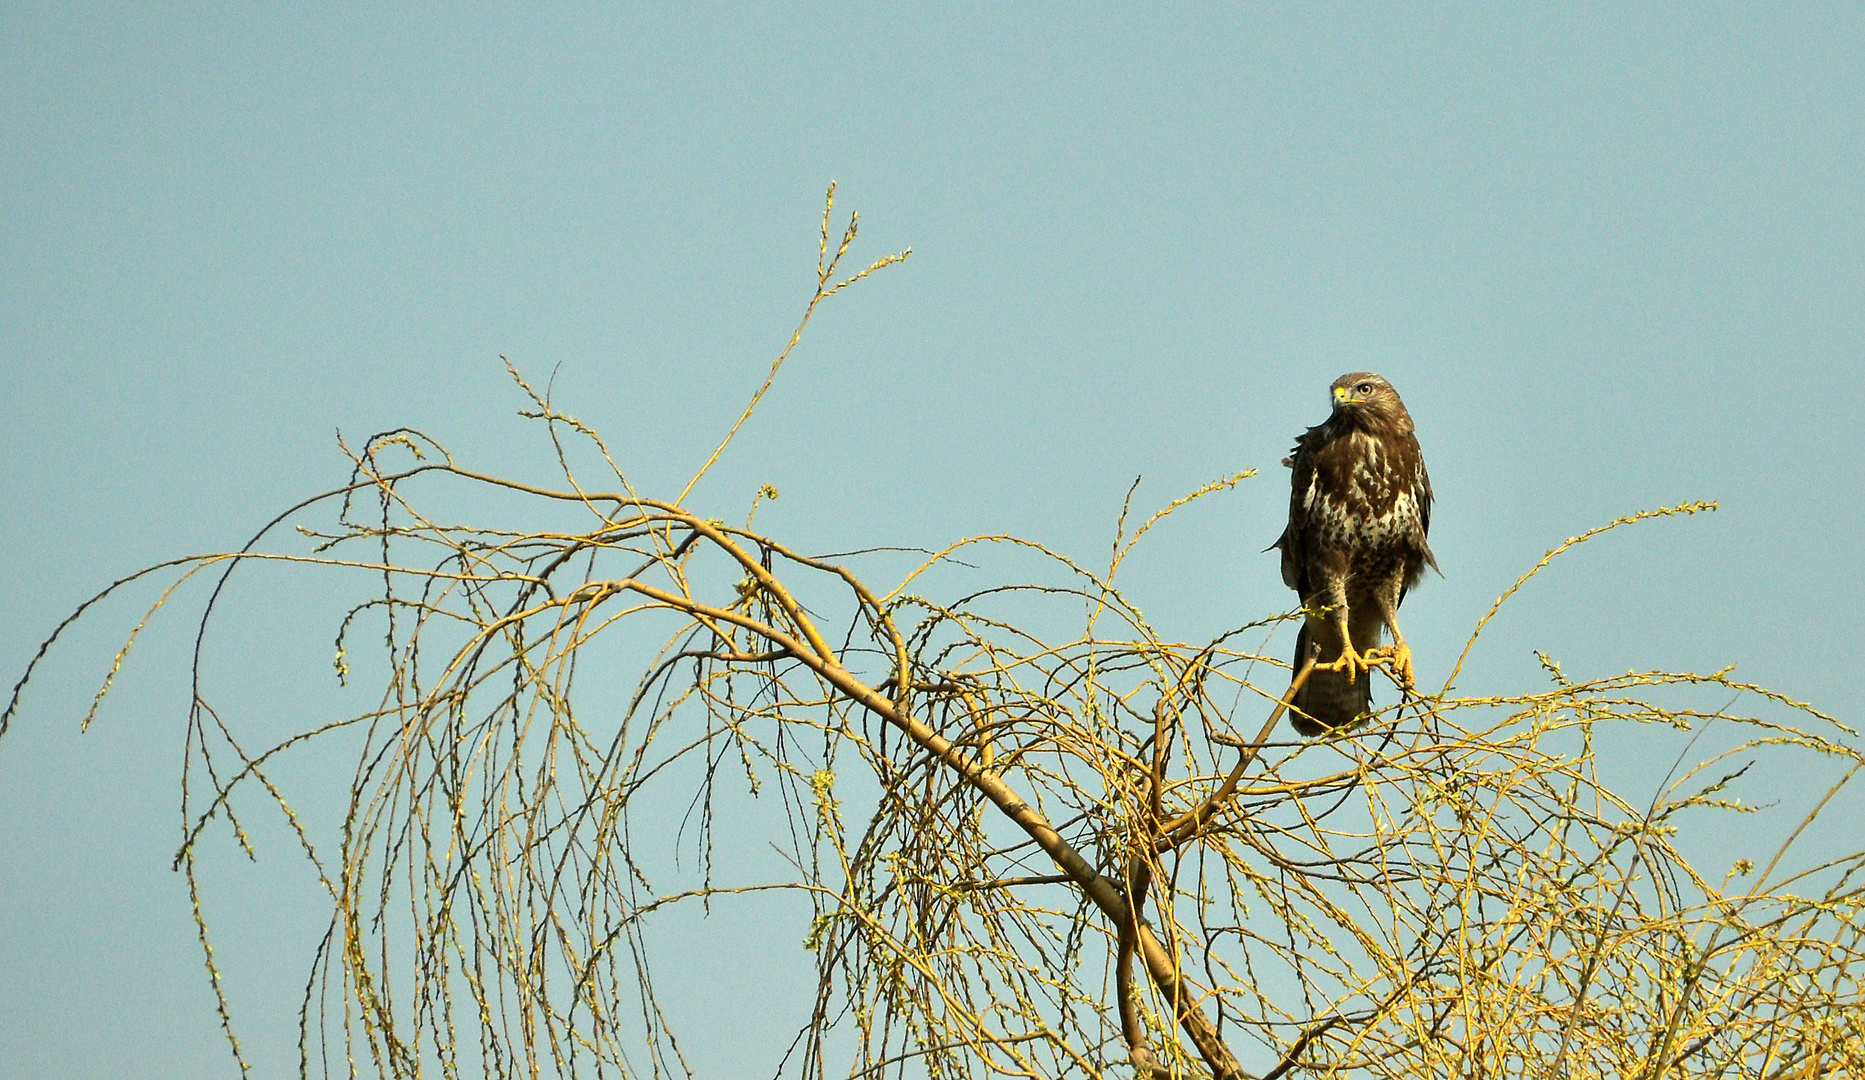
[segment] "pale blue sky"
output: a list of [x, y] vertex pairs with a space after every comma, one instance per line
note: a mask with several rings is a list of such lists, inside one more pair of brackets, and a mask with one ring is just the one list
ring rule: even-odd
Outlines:
[[[972, 532], [1013, 531], [1098, 559], [1133, 476], [1148, 507], [1244, 466], [1263, 475], [1191, 512], [1130, 570], [1129, 588], [1162, 631], [1191, 639], [1290, 605], [1267, 546], [1285, 514], [1287, 440], [1324, 415], [1330, 379], [1366, 367], [1390, 377], [1416, 417], [1439, 497], [1432, 540], [1445, 573], [1407, 602], [1405, 625], [1429, 683], [1495, 595], [1560, 539], [1630, 511], [1691, 499], [1720, 499], [1720, 513], [1611, 536], [1560, 563], [1497, 622], [1471, 686], [1530, 688], [1536, 647], [1580, 674], [1723, 666], [1858, 721], [1865, 362], [1865, 15], [1855, 6], [1563, 6], [941, 9], [540, 10], [40, 4], [19, 0], [0, 9], [0, 550], [0, 669], [8, 686], [57, 619], [107, 581], [158, 558], [233, 546], [285, 504], [343, 479], [332, 436], [418, 425], [474, 464], [546, 475], [497, 357], [556, 380], [559, 401], [603, 429], [640, 488], [674, 493], [753, 390], [809, 293], [822, 188], [863, 214], [865, 255], [912, 245], [913, 258], [825, 309], [767, 404], [697, 499], [733, 516], [766, 481], [784, 492], [759, 521], [806, 551], [943, 542]], [[189, 1076], [227, 1070], [172, 854], [187, 623], [160, 621], [89, 736], [74, 727], [117, 642], [149, 597], [107, 608], [53, 657], [0, 754], [0, 1077]], [[291, 939], [239, 972], [256, 1060], [285, 1070], [308, 942]], [[330, 627], [317, 622], [221, 657], [273, 709], [283, 689], [327, 676]], [[267, 578], [281, 607], [313, 585]], [[1635, 752], [1672, 757], [1655, 734]]]

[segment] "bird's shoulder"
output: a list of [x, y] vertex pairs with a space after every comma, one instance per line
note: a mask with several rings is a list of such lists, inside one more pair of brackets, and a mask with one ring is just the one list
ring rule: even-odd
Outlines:
[[1289, 454], [1282, 459], [1282, 465], [1299, 471], [1305, 467], [1312, 467], [1314, 456], [1335, 437], [1327, 423], [1311, 426], [1296, 436]]

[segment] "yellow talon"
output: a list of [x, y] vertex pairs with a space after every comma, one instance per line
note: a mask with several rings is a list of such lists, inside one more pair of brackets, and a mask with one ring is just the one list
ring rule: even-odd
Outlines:
[[1407, 645], [1401, 644], [1382, 646], [1368, 650], [1365, 656], [1370, 666], [1385, 666], [1396, 682], [1402, 689], [1412, 689], [1415, 685], [1414, 671], [1411, 651]]
[[1341, 671], [1351, 680], [1357, 681], [1361, 673], [1376, 665], [1378, 661], [1370, 660], [1371, 652], [1367, 656], [1363, 656], [1355, 650], [1351, 642], [1345, 642], [1338, 658], [1333, 661], [1316, 664], [1316, 670]]

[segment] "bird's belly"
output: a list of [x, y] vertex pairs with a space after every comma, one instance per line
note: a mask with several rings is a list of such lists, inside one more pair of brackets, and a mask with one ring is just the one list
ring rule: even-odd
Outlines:
[[1409, 499], [1381, 514], [1356, 514], [1345, 512], [1326, 512], [1337, 508], [1327, 506], [1315, 521], [1319, 549], [1333, 552], [1344, 561], [1351, 584], [1356, 581], [1369, 585], [1402, 574], [1409, 575], [1424, 560], [1419, 541], [1422, 525], [1415, 513], [1407, 513]]
[[1420, 560], [1407, 544], [1391, 542], [1362, 546], [1349, 561], [1348, 589], [1350, 594], [1358, 594], [1362, 588], [1375, 589], [1393, 578], [1408, 576]]

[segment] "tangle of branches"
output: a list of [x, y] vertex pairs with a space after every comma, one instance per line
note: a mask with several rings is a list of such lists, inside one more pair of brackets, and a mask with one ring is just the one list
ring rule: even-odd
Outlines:
[[[793, 895], [812, 915], [793, 929], [815, 954], [815, 986], [793, 1000], [797, 1038], [768, 1063], [778, 1076], [1820, 1077], [1865, 1074], [1865, 1007], [1859, 988], [1865, 854], [1805, 867], [1786, 857], [1706, 876], [1679, 851], [1679, 829], [1744, 809], [1728, 791], [1757, 756], [1862, 761], [1855, 735], [1832, 717], [1718, 671], [1572, 679], [1548, 659], [1546, 685], [1508, 696], [1409, 696], [1357, 732], [1291, 742], [1280, 704], [1305, 674], [1241, 644], [1288, 615], [1248, 624], [1211, 641], [1179, 642], [1123, 598], [1116, 578], [1135, 546], [1185, 503], [1229, 489], [1247, 473], [1205, 487], [1129, 529], [1124, 511], [1110, 559], [1093, 567], [1027, 540], [987, 535], [952, 544], [886, 587], [771, 536], [690, 510], [687, 500], [733, 434], [675, 498], [639, 494], [600, 438], [512, 371], [559, 453], [561, 475], [540, 485], [466, 468], [428, 436], [401, 429], [349, 448], [350, 482], [289, 509], [243, 550], [152, 566], [174, 577], [156, 607], [193, 575], [217, 575], [216, 602], [253, 560], [344, 567], [364, 590], [337, 632], [340, 675], [365, 625], [381, 628], [383, 682], [373, 704], [255, 749], [211, 702], [197, 666], [183, 782], [187, 825], [178, 853], [231, 1049], [246, 1068], [201, 901], [201, 845], [257, 806], [282, 812], [330, 899], [329, 929], [310, 961], [301, 1024], [305, 1075], [588, 1077], [688, 1074], [652, 942], [671, 909]], [[1639, 724], [1725, 727], [1741, 735], [1645, 800], [1618, 796], [1600, 779], [1594, 733]], [[322, 836], [297, 817], [273, 767], [299, 747], [346, 736], [360, 745], [341, 829]], [[718, 808], [755, 802], [793, 873], [749, 881], [713, 836]], [[856, 221], [834, 238], [830, 189], [815, 294], [736, 434], [824, 300], [907, 253], [842, 276]], [[449, 524], [426, 507], [463, 490], [514, 500], [534, 528]], [[934, 589], [953, 560], [1013, 553], [1038, 572], [966, 594]], [[669, 860], [665, 821], [686, 815], [700, 862]], [[292, 549], [277, 527], [321, 513], [326, 523]], [[1694, 503], [1627, 517], [1556, 548], [1647, 518], [1711, 509]], [[590, 483], [570, 465], [579, 453], [601, 460], [605, 481]]]

